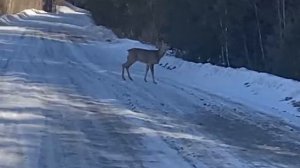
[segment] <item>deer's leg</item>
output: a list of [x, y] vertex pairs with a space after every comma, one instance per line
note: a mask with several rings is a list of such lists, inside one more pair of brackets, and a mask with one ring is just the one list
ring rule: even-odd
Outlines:
[[156, 84], [158, 83], [155, 81], [154, 72], [154, 64], [151, 64], [150, 66], [152, 77], [153, 83]]
[[126, 80], [125, 76], [124, 75], [125, 64], [122, 64], [122, 79], [125, 80]]
[[131, 76], [129, 71], [129, 67], [126, 67], [127, 75], [128, 73], [128, 77], [132, 82], [133, 80]]
[[129, 69], [134, 62], [135, 64], [135, 61], [128, 63], [125, 67], [127, 72], [128, 78], [133, 81], [133, 80], [130, 74]]
[[144, 78], [144, 81], [147, 82], [147, 75], [150, 67], [147, 63], [146, 68], [146, 70]]
[[129, 70], [129, 69], [132, 65], [132, 63], [133, 65], [136, 61], [135, 57], [132, 57], [132, 55], [128, 55], [127, 60], [127, 62], [122, 65], [123, 67], [123, 72], [122, 70], [123, 74], [123, 80], [124, 78], [124, 68], [126, 68], [127, 74], [129, 79], [132, 80], [133, 80], [131, 77]]

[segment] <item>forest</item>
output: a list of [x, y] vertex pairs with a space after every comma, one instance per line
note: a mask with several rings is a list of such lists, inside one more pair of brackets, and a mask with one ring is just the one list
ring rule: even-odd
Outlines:
[[166, 40], [170, 45], [178, 50], [177, 56], [189, 61], [200, 63], [209, 63], [220, 66], [237, 68], [242, 67], [257, 71], [270, 73], [284, 77], [293, 79], [300, 80], [300, 9], [300, 0], [181, 0], [70, 0], [72, 3], [91, 11], [96, 23], [111, 28], [118, 36], [135, 39], [145, 42], [154, 42], [160, 40]]

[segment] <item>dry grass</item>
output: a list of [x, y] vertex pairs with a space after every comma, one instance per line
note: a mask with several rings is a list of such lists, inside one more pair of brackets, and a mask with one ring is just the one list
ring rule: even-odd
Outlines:
[[43, 1], [44, 0], [0, 0], [0, 13], [16, 13], [21, 11], [25, 9], [35, 8], [36, 9], [42, 9]]

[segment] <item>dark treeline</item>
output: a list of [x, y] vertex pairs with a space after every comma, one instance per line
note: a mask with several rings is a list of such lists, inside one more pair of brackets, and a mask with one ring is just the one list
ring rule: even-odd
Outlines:
[[75, 0], [77, 4], [91, 11], [97, 23], [112, 28], [120, 37], [127, 37], [145, 41], [153, 42], [159, 39], [164, 39], [174, 47], [186, 51], [180, 56], [185, 60], [204, 63], [209, 62], [217, 65], [235, 67], [244, 67], [258, 71], [268, 72], [285, 77], [300, 80], [300, 0]]

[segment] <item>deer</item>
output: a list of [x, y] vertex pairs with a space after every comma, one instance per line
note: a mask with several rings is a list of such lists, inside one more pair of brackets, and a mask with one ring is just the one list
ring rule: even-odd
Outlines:
[[128, 50], [127, 60], [126, 62], [122, 64], [122, 76], [123, 80], [127, 80], [126, 79], [124, 75], [124, 70], [126, 69], [128, 77], [132, 82], [133, 80], [130, 74], [129, 69], [134, 63], [138, 61], [142, 63], [146, 64], [146, 70], [144, 78], [144, 81], [147, 82], [147, 77], [149, 69], [151, 70], [152, 78], [153, 83], [156, 84], [158, 83], [155, 81], [154, 72], [154, 65], [159, 63], [161, 58], [165, 55], [166, 51], [170, 49], [170, 48], [166, 43], [162, 42], [158, 45], [156, 46], [160, 49], [156, 50], [152, 50], [139, 48], [132, 48]]

